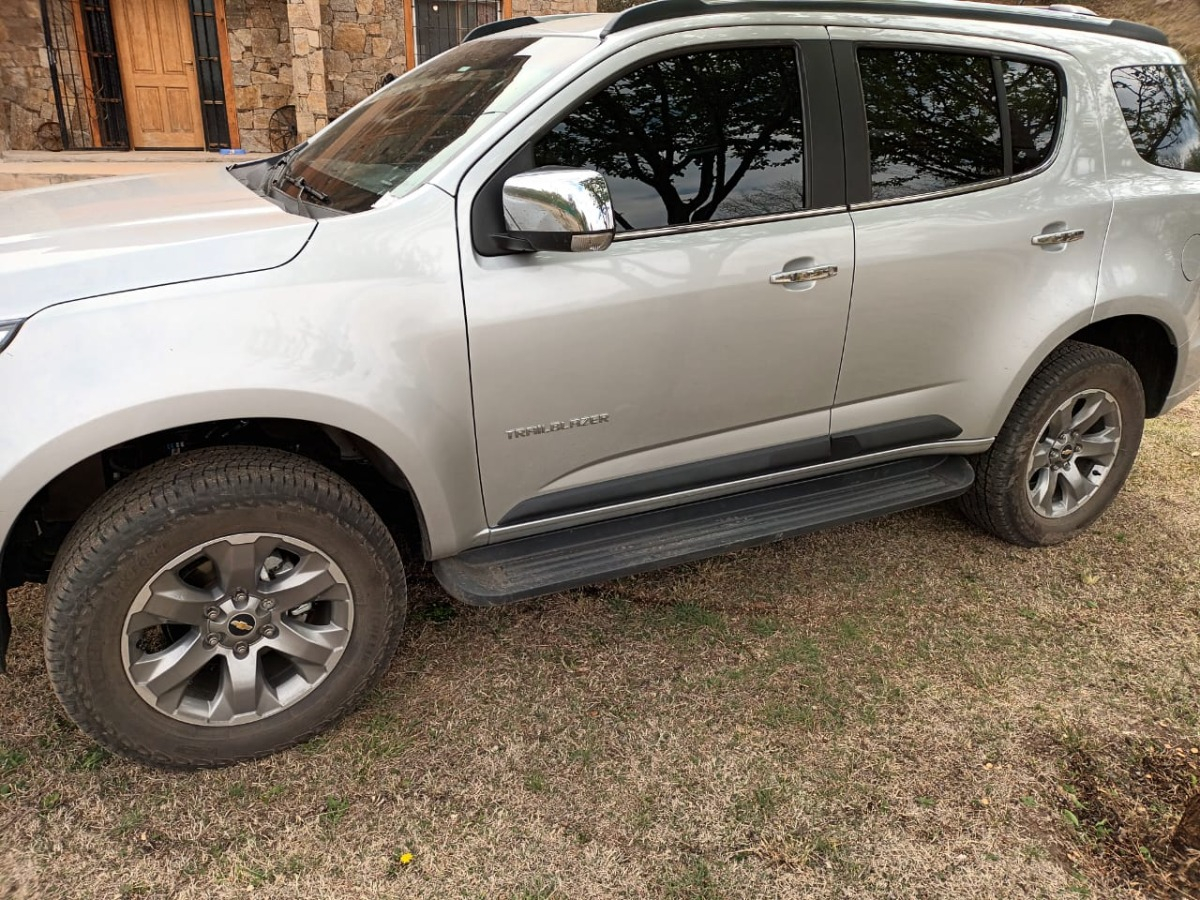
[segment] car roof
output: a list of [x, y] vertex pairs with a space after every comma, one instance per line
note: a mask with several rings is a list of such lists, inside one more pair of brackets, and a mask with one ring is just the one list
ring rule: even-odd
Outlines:
[[655, 0], [615, 14], [590, 14], [513, 18], [479, 26], [467, 35], [466, 41], [536, 25], [529, 33], [546, 34], [569, 34], [598, 38], [658, 22], [718, 14], [781, 13], [827, 15], [832, 14], [915, 17], [935, 20], [1029, 26], [1109, 36], [1165, 46], [1169, 44], [1166, 34], [1150, 26], [1114, 19], [1102, 18], [1079, 6], [1018, 7], [953, 0]]

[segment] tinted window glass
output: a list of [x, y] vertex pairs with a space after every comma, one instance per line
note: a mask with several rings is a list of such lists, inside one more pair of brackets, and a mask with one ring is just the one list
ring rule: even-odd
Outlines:
[[796, 49], [782, 46], [705, 51], [664, 59], [627, 74], [584, 103], [542, 139], [535, 149], [536, 164], [592, 168], [606, 176], [613, 198], [618, 230], [632, 230], [794, 211], [804, 207], [802, 107]]
[[879, 201], [957, 187], [1004, 176], [1004, 159], [996, 89], [990, 58], [912, 49], [859, 48], [858, 55], [868, 122], [871, 159], [872, 198]]
[[[321, 204], [352, 213], [370, 208], [384, 193], [419, 184], [475, 134], [587, 50], [584, 42], [561, 38], [531, 39], [508, 38], [466, 43], [399, 78], [337, 119], [296, 152], [289, 165], [290, 175], [304, 178], [313, 188], [329, 196]], [[276, 181], [295, 197], [300, 189], [282, 179]]]
[[1113, 73], [1112, 80], [1134, 144], [1141, 156], [1150, 163], [1167, 168], [1200, 171], [1200, 111], [1195, 90], [1184, 68], [1180, 66], [1151, 65], [1116, 69]]
[[1060, 86], [1057, 72], [1052, 67], [1013, 60], [1003, 60], [1002, 65], [1013, 153], [1013, 174], [1018, 175], [1038, 167], [1048, 159], [1054, 146], [1060, 111]]

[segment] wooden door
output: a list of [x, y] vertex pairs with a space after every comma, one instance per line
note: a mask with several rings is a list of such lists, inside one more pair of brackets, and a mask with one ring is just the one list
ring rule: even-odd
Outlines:
[[186, 0], [111, 0], [131, 144], [135, 149], [201, 149], [205, 146], [190, 16]]

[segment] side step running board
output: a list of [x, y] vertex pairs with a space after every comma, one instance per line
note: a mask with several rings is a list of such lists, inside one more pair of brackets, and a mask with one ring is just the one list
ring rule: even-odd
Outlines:
[[582, 585], [696, 560], [836, 525], [853, 522], [955, 497], [965, 492], [973, 482], [974, 471], [963, 456], [915, 458], [699, 502], [477, 548], [433, 563], [434, 574], [448, 593], [467, 604], [487, 606], [513, 602]]

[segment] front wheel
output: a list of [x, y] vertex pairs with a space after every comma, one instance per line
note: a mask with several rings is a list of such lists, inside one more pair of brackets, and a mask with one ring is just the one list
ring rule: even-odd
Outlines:
[[406, 612], [403, 563], [388, 530], [364, 498], [343, 479], [305, 459], [276, 451], [247, 448], [216, 448], [176, 456], [147, 468], [102, 497], [76, 524], [60, 552], [47, 584], [46, 655], [52, 684], [68, 715], [88, 734], [119, 753], [150, 764], [181, 767], [215, 766], [266, 755], [316, 735], [341, 717], [384, 672], [396, 646]]
[[975, 460], [976, 478], [971, 490], [960, 499], [960, 507], [970, 520], [1006, 541], [1023, 546], [1051, 545], [1068, 540], [1090, 526], [1109, 506], [1127, 478], [1139, 448], [1144, 425], [1145, 403], [1141, 379], [1128, 361], [1107, 349], [1067, 340], [1039, 367], [1023, 390], [991, 448]]

